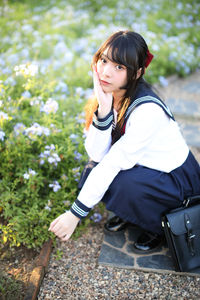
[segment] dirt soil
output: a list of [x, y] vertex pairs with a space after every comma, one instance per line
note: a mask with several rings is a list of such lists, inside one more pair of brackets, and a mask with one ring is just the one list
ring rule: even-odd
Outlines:
[[[0, 250], [0, 261], [1, 259], [0, 268], [0, 288], [3, 281], [4, 286], [2, 287], [6, 289], [6, 298], [5, 295], [5, 290], [3, 294], [0, 289], [0, 300], [11, 300], [13, 296], [13, 292], [16, 292], [20, 296], [19, 300], [23, 299], [28, 285], [31, 273], [35, 266], [36, 259], [39, 253], [21, 246], [22, 247], [15, 248], [10, 250], [7, 246]], [[10, 278], [13, 288], [9, 281]], [[8, 289], [7, 285], [8, 283]]]

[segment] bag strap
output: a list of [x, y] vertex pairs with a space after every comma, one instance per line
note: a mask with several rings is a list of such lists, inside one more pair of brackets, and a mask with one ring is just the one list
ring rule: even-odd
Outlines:
[[187, 231], [186, 238], [188, 246], [191, 256], [194, 256], [195, 254], [194, 242], [195, 234], [193, 234], [193, 232], [192, 223], [191, 223], [189, 215], [186, 213], [184, 214], [184, 218], [185, 226]]
[[124, 123], [122, 127], [122, 134], [126, 133], [125, 132], [126, 123], [128, 119], [128, 118], [132, 112], [137, 106], [147, 103], [154, 103], [160, 106], [164, 111], [171, 119], [175, 120], [173, 115], [170, 110], [163, 101], [157, 98], [150, 96], [143, 96], [145, 97], [141, 97], [133, 101], [133, 103], [131, 103], [126, 112], [125, 117]]
[[187, 198], [183, 201], [183, 206], [188, 207], [189, 205], [193, 205], [194, 204], [200, 202], [200, 195], [195, 195], [197, 196], [191, 196]]

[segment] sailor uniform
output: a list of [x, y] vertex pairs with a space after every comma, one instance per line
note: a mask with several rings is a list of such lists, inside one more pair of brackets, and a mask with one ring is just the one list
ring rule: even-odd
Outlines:
[[112, 124], [114, 120], [114, 114], [113, 110], [103, 119], [98, 119], [98, 113], [94, 114], [93, 122], [90, 126], [85, 145], [88, 154], [92, 161], [86, 166], [79, 185], [83, 185], [77, 199], [71, 207], [71, 212], [80, 218], [86, 217], [91, 208], [101, 200], [106, 203], [107, 209], [112, 211], [121, 218], [137, 225], [147, 230], [160, 234], [162, 230], [161, 223], [161, 217], [163, 213], [172, 208], [180, 206], [185, 197], [198, 194], [200, 193], [200, 169], [199, 165], [192, 154], [189, 150], [180, 132], [178, 125], [175, 121], [173, 116], [168, 108], [154, 92], [142, 83], [139, 85], [135, 96], [126, 112], [125, 122], [122, 129], [122, 135], [120, 139], [112, 145]]

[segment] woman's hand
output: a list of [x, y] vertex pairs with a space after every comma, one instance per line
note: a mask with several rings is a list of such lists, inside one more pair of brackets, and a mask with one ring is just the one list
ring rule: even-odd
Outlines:
[[112, 93], [105, 93], [102, 88], [97, 71], [96, 66], [93, 66], [93, 79], [95, 95], [96, 95], [99, 106], [98, 109], [98, 117], [103, 118], [111, 111], [112, 103], [113, 100]]
[[57, 218], [50, 224], [49, 231], [51, 231], [63, 241], [67, 241], [70, 238], [74, 231], [80, 219], [73, 214], [71, 213], [73, 212], [69, 211], [61, 215]]

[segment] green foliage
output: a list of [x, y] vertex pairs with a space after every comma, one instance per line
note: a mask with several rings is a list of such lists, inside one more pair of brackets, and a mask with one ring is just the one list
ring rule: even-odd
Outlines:
[[0, 274], [0, 299], [3, 300], [9, 300], [16, 299], [20, 300], [24, 298], [23, 297], [21, 294], [22, 283], [14, 278], [11, 277], [6, 275], [7, 274]]
[[[103, 0], [76, 1], [52, 0], [39, 1], [23, 0], [4, 0], [0, 6], [0, 34], [1, 38], [0, 51], [0, 174], [0, 217], [1, 247], [8, 243], [11, 247], [18, 246], [22, 244], [29, 248], [40, 248], [43, 242], [54, 236], [48, 231], [49, 223], [61, 213], [69, 209], [77, 194], [77, 184], [83, 166], [87, 159], [83, 144], [83, 107], [92, 87], [92, 82], [90, 64], [92, 56], [102, 42], [113, 32], [120, 29], [127, 29], [134, 30], [143, 35], [155, 57], [145, 74], [146, 79], [151, 83], [162, 81], [165, 77], [175, 73], [181, 76], [185, 76], [200, 66], [199, 46], [200, 42], [199, 25], [200, 4], [196, 2], [185, 0], [180, 1], [172, 0], [107, 1]], [[84, 221], [74, 235], [77, 238], [84, 229]], [[90, 223], [90, 219], [86, 219], [85, 224]]]
[[[2, 92], [2, 105], [4, 111], [0, 119], [1, 131], [5, 133], [5, 140], [3, 137], [0, 146], [0, 162], [1, 166], [0, 175], [1, 182], [0, 189], [1, 196], [0, 205], [2, 208], [2, 214], [6, 224], [0, 224], [0, 229], [2, 232], [2, 244], [8, 243], [12, 246], [26, 245], [29, 248], [39, 248], [51, 235], [48, 231], [49, 223], [57, 216], [70, 208], [72, 202], [76, 199], [77, 193], [77, 182], [84, 164], [87, 159], [84, 149], [83, 142], [83, 116], [81, 115], [83, 100], [80, 96], [81, 88], [79, 92], [74, 92], [73, 96], [68, 95], [67, 99], [52, 100], [52, 98], [44, 99], [48, 96], [51, 96], [52, 91], [55, 87], [55, 82], [49, 82], [47, 84], [40, 74], [32, 76], [28, 75], [28, 68], [30, 64], [17, 71], [22, 72], [17, 76], [23, 76], [23, 78], [16, 78], [16, 85], [13, 87], [8, 87]], [[24, 86], [28, 87], [29, 93], [34, 96], [29, 98], [20, 95], [24, 92]], [[62, 85], [66, 88], [68, 85]], [[13, 75], [13, 79], [17, 75]]]

